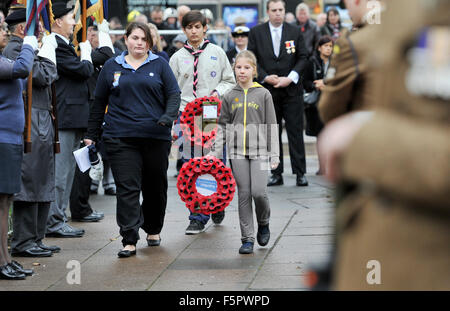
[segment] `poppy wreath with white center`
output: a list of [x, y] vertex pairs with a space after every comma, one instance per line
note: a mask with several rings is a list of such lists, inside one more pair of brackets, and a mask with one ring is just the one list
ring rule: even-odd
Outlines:
[[[212, 156], [205, 156], [191, 159], [181, 167], [177, 180], [177, 186], [178, 192], [183, 202], [185, 202], [187, 208], [193, 213], [212, 214], [222, 211], [230, 204], [234, 196], [236, 185], [231, 169], [225, 166], [222, 161]], [[209, 196], [205, 196], [199, 193], [196, 188], [196, 182], [198, 177], [206, 174], [211, 174], [216, 180], [217, 184], [217, 188], [216, 192]]]
[[195, 99], [195, 100], [188, 103], [185, 108], [181, 115], [180, 120], [180, 126], [184, 136], [192, 143], [196, 145], [200, 145], [205, 148], [210, 148], [212, 145], [216, 136], [217, 130], [217, 125], [210, 131], [206, 132], [201, 129], [195, 126], [194, 118], [197, 116], [202, 116], [203, 112], [203, 103], [208, 102], [213, 103], [217, 103], [217, 114], [219, 117], [222, 102], [216, 97], [208, 97], [204, 97]]

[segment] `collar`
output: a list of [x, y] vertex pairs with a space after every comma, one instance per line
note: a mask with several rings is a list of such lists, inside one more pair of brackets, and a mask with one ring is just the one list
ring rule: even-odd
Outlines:
[[[253, 82], [252, 86], [248, 89], [246, 90], [249, 90], [253, 88], [265, 88], [262, 85], [257, 82]], [[244, 90], [239, 84], [238, 82], [235, 87], [235, 89], [240, 90]]]
[[200, 44], [199, 44], [197, 48], [195, 48], [188, 42], [190, 41], [186, 41], [186, 44], [195, 51], [196, 51], [201, 47], [202, 47], [205, 41], [204, 39], [203, 39]]
[[70, 40], [63, 36], [55, 32], [54, 33], [55, 35], [59, 37], [68, 45], [70, 45]]
[[283, 27], [283, 23], [278, 27], [273, 26], [270, 22], [268, 22], [270, 30], [271, 34], [272, 33], [274, 29], [279, 29], [280, 31], [280, 35], [281, 35]]
[[239, 53], [242, 51], [246, 50], [247, 49], [240, 50], [236, 45], [235, 48], [238, 54]]
[[[128, 51], [125, 51], [120, 55], [115, 58], [116, 63], [127, 69], [136, 70], [128, 64], [125, 59], [125, 56], [128, 55]], [[160, 57], [156, 55], [149, 51], [149, 54], [147, 58], [139, 67], [140, 67], [150, 62], [151, 61], [156, 59]]]

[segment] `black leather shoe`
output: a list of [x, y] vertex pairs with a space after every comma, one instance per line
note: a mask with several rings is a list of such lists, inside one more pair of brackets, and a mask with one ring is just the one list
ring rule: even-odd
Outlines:
[[225, 215], [225, 211], [220, 211], [222, 212], [218, 212], [211, 215], [211, 218], [214, 224], [220, 224], [223, 220]]
[[101, 218], [99, 219], [103, 219], [104, 217], [104, 213], [102, 212], [97, 211], [93, 211], [93, 214], [97, 215], [97, 216]]
[[13, 280], [22, 280], [26, 278], [26, 275], [18, 272], [9, 265], [11, 264], [7, 264], [3, 266], [0, 266], [0, 279]]
[[67, 238], [72, 238], [81, 237], [85, 234], [83, 229], [76, 229], [67, 224], [66, 223], [63, 227], [56, 231], [49, 233], [46, 234], [47, 237]]
[[35, 246], [20, 252], [14, 252], [14, 251], [10, 254], [14, 257], [50, 257], [52, 256], [52, 252], [48, 250], [45, 250], [37, 246]]
[[147, 239], [147, 242], [148, 246], [159, 246], [161, 242], [161, 238], [157, 240]]
[[273, 186], [282, 185], [284, 184], [283, 180], [282, 175], [279, 175], [273, 174], [270, 178], [268, 182], [267, 186]]
[[136, 255], [136, 250], [131, 251], [127, 250], [121, 250], [120, 252], [119, 250], [118, 257], [121, 258], [125, 258], [130, 257], [134, 255]]
[[78, 218], [73, 218], [72, 216], [72, 221], [79, 222], [97, 222], [101, 220], [101, 216], [93, 212], [91, 214], [84, 217]]
[[36, 244], [41, 248], [45, 250], [48, 250], [52, 252], [53, 253], [59, 253], [61, 249], [60, 247], [56, 246], [50, 246], [46, 245], [41, 242]]
[[25, 276], [29, 276], [33, 274], [35, 272], [31, 269], [24, 269], [22, 265], [16, 261], [14, 260], [13, 259], [9, 265], [11, 267], [18, 272], [27, 275]]
[[308, 186], [308, 182], [305, 176], [303, 175], [297, 175], [296, 185], [299, 186]]
[[116, 190], [114, 188], [111, 188], [104, 190], [104, 194], [107, 195], [115, 196], [116, 194]]
[[270, 239], [270, 234], [269, 225], [265, 225], [267, 226], [258, 226], [257, 239], [257, 241], [260, 246], [264, 246], [267, 245]]

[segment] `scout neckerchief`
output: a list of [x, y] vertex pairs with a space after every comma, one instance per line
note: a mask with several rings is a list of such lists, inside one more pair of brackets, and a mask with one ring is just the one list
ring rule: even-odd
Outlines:
[[205, 39], [203, 44], [198, 50], [194, 51], [193, 48], [188, 45], [187, 40], [183, 47], [194, 56], [194, 68], [193, 87], [193, 94], [195, 98], [197, 98], [197, 94], [198, 74], [198, 67], [197, 69], [200, 54], [204, 51], [209, 42], [209, 41]]

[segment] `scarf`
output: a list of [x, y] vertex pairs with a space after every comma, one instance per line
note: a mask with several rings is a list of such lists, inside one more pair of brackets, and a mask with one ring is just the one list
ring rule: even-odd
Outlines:
[[192, 54], [194, 57], [194, 68], [193, 87], [193, 94], [195, 98], [197, 98], [197, 94], [198, 74], [198, 63], [200, 54], [204, 51], [206, 47], [209, 43], [209, 41], [205, 39], [203, 44], [198, 50], [194, 51], [187, 43], [187, 40], [183, 47]]

